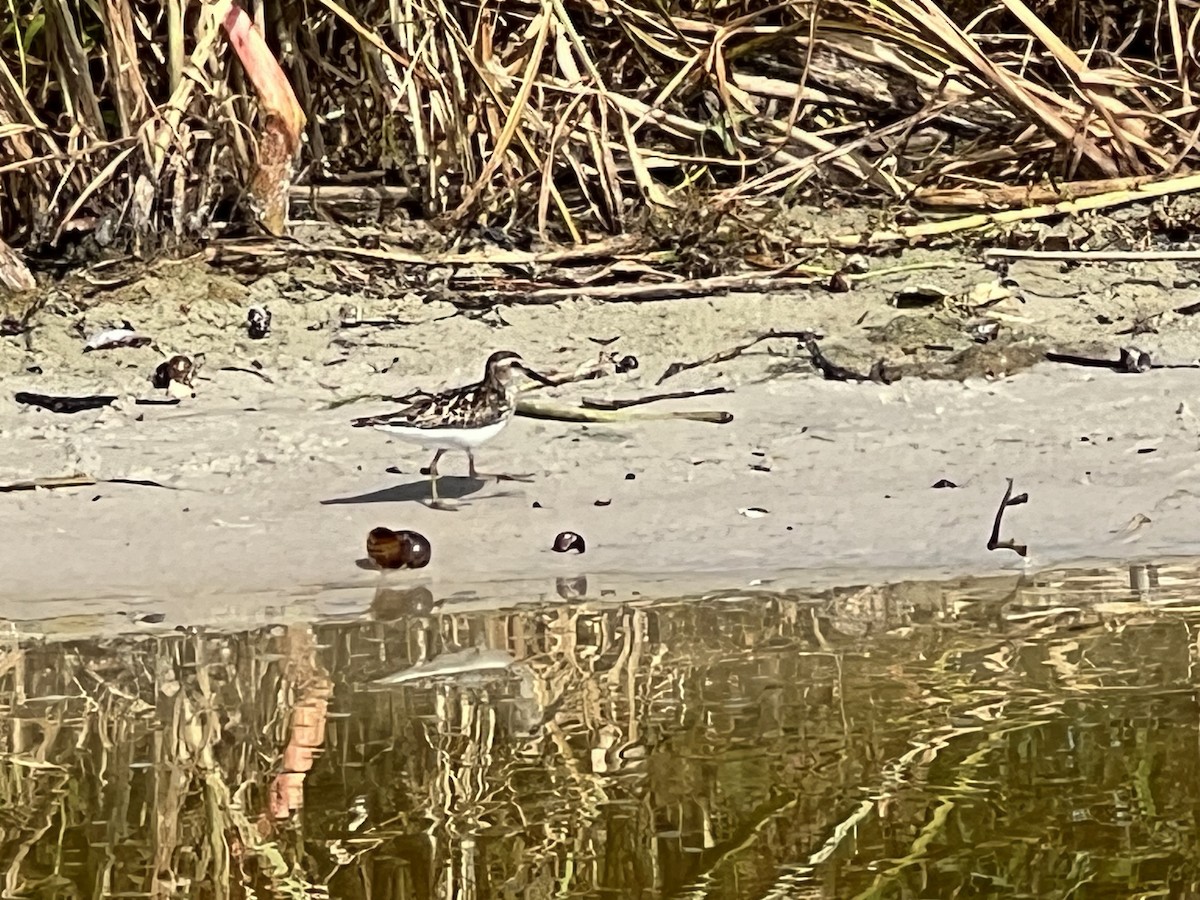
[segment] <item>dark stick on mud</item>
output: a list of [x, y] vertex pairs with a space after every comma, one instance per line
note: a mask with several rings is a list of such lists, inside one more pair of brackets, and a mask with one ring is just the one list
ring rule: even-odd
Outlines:
[[832, 362], [823, 353], [815, 340], [810, 340], [805, 343], [805, 349], [809, 354], [813, 365], [822, 375], [824, 379], [841, 382], [871, 382], [879, 384], [891, 384], [895, 379], [888, 376], [886, 372], [883, 360], [876, 361], [872, 366], [870, 372], [865, 375], [848, 369]]
[[[43, 408], [55, 413], [64, 414], [73, 414], [84, 411], [100, 409], [111, 405], [118, 400], [118, 396], [102, 395], [91, 395], [75, 397], [51, 396], [25, 392], [19, 392], [13, 397], [17, 403]], [[176, 405], [180, 402], [178, 398], [157, 399], [149, 398], [139, 398], [134, 401], [138, 406]]]
[[95, 479], [82, 473], [68, 476], [53, 476], [9, 483], [0, 485], [0, 493], [46, 489], [79, 487], [100, 484], [122, 484], [136, 486], [153, 487], [171, 490], [179, 489], [152, 480], [138, 479]]
[[587, 408], [606, 410], [618, 410], [634, 406], [666, 400], [681, 399], [719, 394], [730, 393], [730, 389], [725, 387], [714, 387], [712, 388], [661, 393], [626, 399], [605, 400], [588, 398], [582, 398], [581, 405]]
[[50, 396], [25, 392], [18, 392], [14, 398], [17, 403], [43, 408], [55, 413], [70, 414], [107, 407], [117, 400], [117, 396], [103, 395], [94, 395], [75, 397]]
[[242, 373], [255, 376], [263, 380], [269, 384], [274, 384], [273, 379], [263, 372], [256, 369], [236, 366], [224, 366], [218, 371], [224, 371]]
[[1122, 348], [1118, 360], [1111, 360], [1080, 355], [1049, 352], [1045, 354], [1046, 361], [1083, 367], [1103, 368], [1114, 372], [1126, 374], [1138, 374], [1155, 367], [1148, 353]]
[[1173, 364], [1154, 363], [1148, 353], [1130, 348], [1121, 348], [1118, 360], [1112, 360], [1069, 354], [1047, 352], [1044, 357], [1050, 362], [1086, 367], [1102, 368], [1121, 374], [1138, 374], [1152, 370], [1185, 368], [1189, 369], [1200, 368], [1200, 364], [1195, 363]]
[[749, 341], [698, 360], [671, 363], [655, 383], [660, 384], [681, 372], [707, 365], [730, 361], [761, 342], [772, 339], [791, 339], [806, 343], [820, 340], [823, 336], [810, 331], [779, 331], [771, 330], [760, 335]]
[[1005, 508], [1026, 503], [1028, 499], [1027, 493], [1022, 493], [1016, 496], [1012, 496], [1013, 484], [1013, 478], [1007, 478], [1007, 485], [1005, 493], [995, 516], [992, 530], [987, 545], [989, 551], [1000, 549], [1008, 549], [1012, 550], [1022, 557], [1026, 557], [1028, 552], [1027, 545], [1016, 543], [1010, 539], [1001, 540], [1000, 535]]

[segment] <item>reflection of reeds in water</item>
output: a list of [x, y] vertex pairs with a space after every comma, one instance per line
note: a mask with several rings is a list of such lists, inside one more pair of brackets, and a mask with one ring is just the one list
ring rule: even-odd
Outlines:
[[[1130, 859], [1167, 854], [1173, 872], [1196, 868], [1180, 810], [1200, 794], [1200, 757], [1171, 724], [1188, 713], [1196, 643], [1185, 620], [1174, 624], [1130, 595], [1127, 571], [1099, 570], [1066, 579], [1066, 593], [1043, 609], [1084, 608], [1089, 588], [1108, 612], [1043, 622], [1026, 618], [1057, 577], [852, 588], [815, 594], [757, 592], [607, 606], [584, 600], [551, 607], [460, 613], [427, 597], [391, 598], [379, 617], [307, 627], [50, 643], [11, 640], [0, 648], [0, 866], [8, 896], [295, 897], [535, 897], [567, 892], [624, 896], [840, 896], [911, 888], [923, 877], [945, 894], [1006, 866], [1056, 877], [1083, 808], [1092, 821], [1119, 817], [1131, 839]], [[1037, 850], [1014, 856], [1026, 819], [1040, 836]], [[439, 671], [447, 673], [383, 686], [384, 676]], [[1093, 879], [1111, 877], [1099, 860], [1080, 864]], [[1182, 568], [1164, 568], [1161, 581], [1178, 580]]]

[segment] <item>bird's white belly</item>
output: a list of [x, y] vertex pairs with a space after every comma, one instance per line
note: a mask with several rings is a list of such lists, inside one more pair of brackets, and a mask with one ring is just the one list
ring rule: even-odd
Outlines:
[[473, 428], [449, 428], [425, 429], [395, 424], [376, 425], [375, 428], [393, 437], [431, 449], [457, 450], [461, 451], [472, 450], [498, 435], [508, 423], [506, 419], [489, 425]]

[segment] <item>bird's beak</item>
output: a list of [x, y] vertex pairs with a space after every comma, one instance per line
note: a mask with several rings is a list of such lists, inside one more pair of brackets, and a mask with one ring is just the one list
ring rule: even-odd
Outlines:
[[541, 384], [548, 386], [554, 386], [555, 382], [545, 376], [522, 364], [517, 367], [522, 373], [531, 379]]

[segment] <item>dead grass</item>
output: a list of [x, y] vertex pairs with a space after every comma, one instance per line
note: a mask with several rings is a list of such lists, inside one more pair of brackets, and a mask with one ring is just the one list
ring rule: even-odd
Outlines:
[[[634, 0], [533, 0], [481, 5], [435, 0], [265, 2], [242, 10], [230, 2], [7, 0], [9, 12], [0, 28], [0, 238], [17, 247], [42, 248], [82, 240], [92, 250], [118, 246], [142, 253], [188, 245], [253, 223], [282, 234], [292, 184], [384, 183], [404, 190], [408, 212], [435, 220], [451, 233], [476, 226], [532, 231], [543, 240], [576, 241], [653, 226], [669, 240], [674, 215], [685, 234], [695, 232], [697, 204], [741, 222], [758, 221], [799, 197], [948, 211], [1046, 207], [1094, 193], [1190, 183], [1200, 130], [1191, 47], [1197, 11], [1176, 1], [1120, 10], [1006, 0], [987, 8], [922, 0], [792, 0], [773, 4], [657, 4]], [[698, 273], [708, 265], [695, 239], [681, 253]]]

